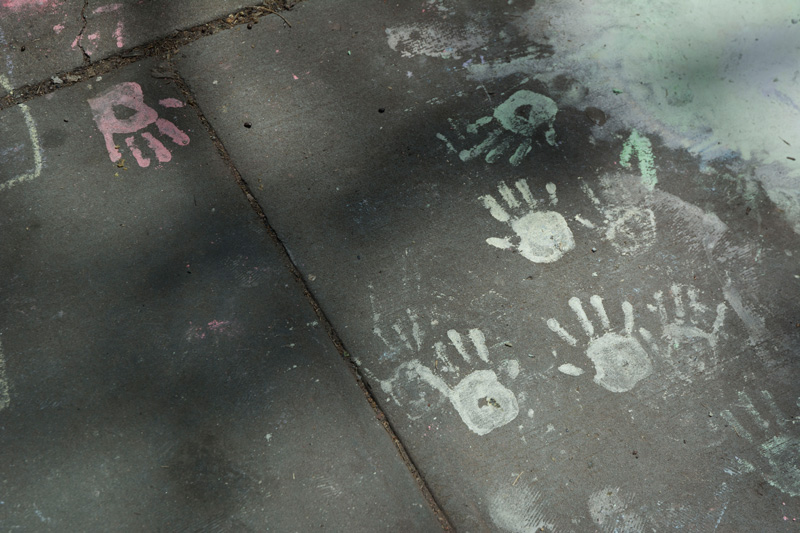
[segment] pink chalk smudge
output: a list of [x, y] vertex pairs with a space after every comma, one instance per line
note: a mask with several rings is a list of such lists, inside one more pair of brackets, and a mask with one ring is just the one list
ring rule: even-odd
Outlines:
[[122, 3], [114, 3], [116, 4], [111, 4], [104, 6], [99, 7], [93, 10], [91, 13], [96, 14], [115, 11], [122, 7]]
[[56, 34], [60, 34], [60, 33], [65, 27], [65, 25], [63, 24], [59, 24], [54, 26], [53, 25], [53, 30]]
[[49, 7], [59, 3], [55, 0], [2, 0], [2, 7], [15, 11], [25, 9]]
[[123, 24], [120, 20], [117, 24], [116, 29], [114, 33], [114, 37], [116, 38], [116, 44], [118, 48], [122, 48], [124, 46], [123, 29]]
[[220, 332], [229, 329], [231, 324], [230, 321], [224, 321], [212, 320], [208, 325], [209, 329], [214, 332]]
[[190, 341], [195, 340], [201, 340], [211, 336], [217, 337], [220, 336], [234, 337], [241, 331], [235, 322], [224, 320], [212, 320], [205, 326], [193, 326], [191, 322], [186, 334], [186, 339]]
[[293, 78], [294, 80], [298, 80], [299, 79], [298, 76], [297, 76], [293, 74]]
[[185, 104], [181, 101], [177, 99], [173, 98], [167, 98], [159, 101], [160, 105], [166, 108], [182, 108]]

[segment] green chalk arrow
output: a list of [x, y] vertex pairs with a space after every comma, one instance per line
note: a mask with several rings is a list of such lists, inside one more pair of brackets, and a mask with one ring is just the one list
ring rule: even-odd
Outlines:
[[649, 190], [653, 190], [658, 181], [654, 161], [651, 142], [648, 138], [640, 134], [634, 129], [628, 139], [624, 144], [620, 157], [620, 163], [623, 167], [630, 168], [631, 164], [631, 160], [634, 155], [638, 158], [638, 165], [641, 175], [642, 182]]

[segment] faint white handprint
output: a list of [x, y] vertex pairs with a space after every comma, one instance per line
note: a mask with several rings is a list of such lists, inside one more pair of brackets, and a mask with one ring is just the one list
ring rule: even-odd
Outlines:
[[[724, 323], [727, 307], [724, 303], [719, 303], [716, 307], [713, 323], [708, 330], [700, 328], [709, 321], [710, 308], [698, 300], [699, 292], [695, 287], [673, 284], [668, 294], [672, 302], [672, 313], [668, 312], [664, 293], [660, 290], [654, 294], [655, 305], [649, 304], [648, 309], [658, 315], [662, 328], [662, 336], [666, 349], [662, 351], [663, 355], [673, 361], [677, 358], [686, 363], [692, 374], [707, 372], [709, 366], [715, 366], [718, 362], [717, 342], [722, 334], [721, 329]], [[684, 300], [684, 292], [688, 299], [688, 312]], [[675, 367], [682, 375], [686, 372]]]
[[[485, 162], [494, 163], [511, 148], [516, 145], [508, 161], [516, 167], [531, 150], [534, 135], [540, 130], [544, 130], [545, 141], [551, 146], [555, 145], [555, 134], [554, 123], [558, 108], [557, 104], [550, 98], [529, 90], [519, 90], [496, 108], [491, 116], [482, 117], [466, 127], [466, 134], [476, 136], [483, 127], [492, 127], [483, 140], [471, 148], [458, 151], [459, 157], [464, 162], [471, 160], [485, 153]], [[436, 137], [444, 142], [451, 151], [457, 151], [451, 141], [440, 132]], [[466, 137], [463, 133], [455, 131], [459, 139], [466, 141]]]
[[629, 497], [621, 498], [619, 487], [607, 487], [592, 493], [588, 502], [589, 512], [594, 524], [600, 526], [600, 531], [611, 533], [642, 533], [645, 529], [645, 520], [634, 511], [629, 510], [631, 502]]
[[[381, 381], [381, 388], [396, 401], [398, 396], [398, 385], [402, 387], [407, 381], [415, 379], [425, 383], [448, 399], [469, 429], [479, 435], [484, 435], [499, 427], [504, 426], [516, 418], [519, 412], [519, 405], [515, 394], [501, 383], [496, 371], [487, 369], [473, 370], [451, 388], [438, 372], [452, 373], [457, 380], [460, 374], [457, 366], [452, 364], [447, 354], [447, 346], [442, 342], [437, 342], [434, 347], [436, 357], [432, 369], [424, 365], [417, 359], [404, 363], [397, 368], [391, 378]], [[473, 347], [478, 359], [487, 365], [491, 364], [489, 352], [484, 335], [479, 329], [470, 329], [467, 336]], [[448, 337], [463, 361], [471, 367], [477, 363], [466, 347], [464, 339], [461, 334], [454, 330], [448, 330]], [[510, 379], [515, 379], [519, 373], [519, 363], [515, 360], [507, 360], [497, 366], [497, 370]]]
[[[578, 215], [575, 219], [586, 227], [599, 230], [604, 238], [618, 251], [623, 255], [644, 252], [652, 246], [656, 238], [656, 222], [654, 212], [648, 207], [639, 205], [630, 198], [626, 198], [624, 202], [614, 202], [603, 204], [597, 197], [592, 189], [587, 183], [583, 182], [580, 188], [603, 217], [602, 223], [595, 223]], [[623, 193], [622, 196], [630, 196]]]
[[[102, 95], [89, 99], [88, 102], [93, 112], [95, 122], [103, 135], [108, 153], [112, 162], [118, 162], [123, 158], [118, 146], [112, 137], [116, 134], [139, 133], [160, 162], [169, 162], [172, 158], [171, 152], [151, 132], [143, 130], [154, 124], [160, 133], [170, 138], [176, 145], [187, 146], [191, 139], [171, 121], [159, 117], [156, 110], [144, 103], [143, 93], [140, 84], [133, 82], [126, 82], [116, 85]], [[125, 137], [125, 143], [140, 167], [149, 167], [151, 158], [144, 156], [133, 135]], [[133, 111], [132, 115], [125, 117], [118, 116], [116, 107]], [[176, 107], [174, 98], [161, 101], [163, 106], [169, 108]]]
[[[522, 179], [516, 182], [515, 186], [524, 203], [520, 202], [512, 189], [502, 182], [497, 186], [501, 198], [508, 207], [508, 210], [516, 212], [515, 216], [510, 215], [492, 195], [481, 196], [482, 202], [496, 220], [507, 223], [515, 233], [515, 237], [495, 238], [486, 239], [487, 243], [498, 248], [508, 250], [518, 249], [522, 256], [535, 263], [550, 263], [556, 261], [575, 247], [573, 235], [564, 217], [558, 211], [537, 211], [538, 203], [534, 198], [526, 181]], [[557, 202], [555, 184], [549, 182], [546, 187], [550, 197], [550, 204], [554, 206]], [[516, 240], [519, 244], [513, 244], [512, 239]]]
[[[735, 431], [738, 436], [755, 446], [760, 458], [753, 458], [752, 462], [740, 461], [745, 467], [744, 472], [758, 470], [768, 483], [783, 492], [795, 497], [800, 496], [800, 434], [794, 424], [800, 420], [800, 416], [788, 417], [784, 414], [768, 391], [762, 389], [760, 401], [770, 413], [770, 417], [763, 415], [764, 407], [759, 411], [748, 394], [743, 391], [738, 393], [738, 402], [730, 409], [723, 410], [720, 414]], [[800, 408], [800, 398], [795, 404]], [[764, 468], [761, 462], [765, 462], [768, 468]], [[772, 425], [768, 419], [772, 419]]]
[[[594, 294], [589, 301], [599, 319], [604, 333], [598, 333], [587, 315], [579, 298], [574, 297], [569, 300], [569, 305], [575, 314], [588, 340], [586, 344], [586, 356], [593, 362], [595, 369], [594, 381], [611, 392], [627, 392], [634, 388], [638, 382], [650, 375], [653, 370], [652, 361], [640, 342], [634, 336], [634, 327], [633, 306], [628, 302], [623, 300], [624, 328], [622, 335], [611, 330], [611, 326], [601, 298]], [[548, 327], [571, 346], [577, 346], [578, 340], [563, 328], [555, 318], [549, 318], [547, 322]], [[579, 375], [584, 372], [580, 367], [570, 364], [564, 364], [558, 370], [570, 375]], [[638, 332], [643, 339], [652, 339], [650, 333], [641, 327]]]

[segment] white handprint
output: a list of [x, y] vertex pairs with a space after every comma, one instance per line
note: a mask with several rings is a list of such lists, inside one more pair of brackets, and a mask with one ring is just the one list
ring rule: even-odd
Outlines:
[[[699, 292], [696, 288], [689, 286], [685, 288], [685, 292], [688, 297], [688, 314], [683, 299], [684, 287], [673, 283], [668, 294], [672, 297], [673, 317], [667, 310], [662, 291], [658, 291], [654, 295], [655, 305], [647, 305], [650, 311], [658, 314], [662, 327], [662, 336], [666, 341], [667, 350], [664, 355], [669, 358], [676, 352], [681, 353], [692, 369], [698, 372], [706, 371], [706, 362], [716, 366], [718, 360], [716, 347], [725, 318], [727, 307], [724, 303], [719, 303], [716, 307], [716, 315], [709, 331], [700, 328], [701, 321], [710, 311], [707, 306], [698, 301]], [[687, 348], [696, 347], [696, 352], [700, 352], [705, 357], [692, 357]]]
[[[397, 381], [415, 377], [443, 395], [453, 406], [469, 429], [479, 435], [484, 435], [499, 427], [504, 426], [516, 418], [519, 412], [519, 406], [515, 394], [501, 383], [495, 371], [486, 369], [472, 371], [451, 388], [442, 377], [416, 359], [399, 366], [390, 379], [381, 381], [381, 388], [397, 402], [398, 396]], [[450, 362], [445, 344], [438, 341], [435, 346], [436, 361], [433, 367], [437, 370], [454, 374], [457, 379], [459, 373], [458, 367]], [[478, 358], [486, 364], [490, 364], [489, 354], [484, 335], [479, 329], [469, 329], [468, 336], [474, 347]], [[466, 348], [461, 334], [454, 330], [449, 330], [447, 334], [451, 342], [466, 363], [472, 364], [472, 357]], [[514, 360], [507, 360], [497, 367], [511, 379], [515, 379], [519, 372], [519, 363]]]
[[[486, 239], [487, 243], [498, 248], [507, 250], [518, 249], [522, 256], [535, 263], [550, 263], [556, 261], [575, 247], [573, 235], [562, 215], [554, 211], [537, 211], [538, 203], [533, 197], [526, 181], [521, 179], [516, 182], [515, 187], [527, 206], [522, 205], [512, 190], [504, 182], [498, 185], [499, 194], [510, 210], [519, 211], [518, 215], [512, 217], [492, 195], [481, 196], [484, 205], [495, 219], [508, 224], [515, 233], [518, 244], [514, 245], [511, 237]], [[555, 183], [547, 183], [546, 188], [550, 196], [551, 206], [557, 203]]]
[[[721, 416], [726, 420], [739, 436], [755, 446], [759, 454], [769, 466], [769, 471], [762, 473], [768, 483], [785, 493], [795, 497], [800, 496], [800, 438], [796, 429], [790, 428], [788, 422], [794, 423], [798, 417], [788, 418], [778, 407], [771, 394], [767, 390], [761, 391], [762, 401], [771, 413], [775, 426], [771, 427], [770, 423], [755, 406], [749, 395], [742, 391], [738, 393], [738, 407], [748, 420], [747, 427], [729, 410], [722, 411]], [[747, 470], [751, 471], [756, 468], [749, 465]], [[800, 406], [800, 398], [797, 405]]]
[[[634, 322], [632, 305], [626, 301], [621, 304], [624, 315], [624, 335], [613, 332], [601, 298], [595, 295], [590, 298], [590, 303], [594, 309], [605, 331], [602, 335], [596, 334], [594, 326], [585, 313], [580, 299], [574, 297], [569, 300], [569, 305], [576, 315], [581, 326], [589, 340], [586, 346], [586, 356], [594, 363], [595, 369], [594, 381], [611, 392], [627, 392], [634, 388], [638, 382], [650, 375], [653, 369], [651, 360], [639, 341], [633, 337]], [[577, 346], [578, 340], [565, 330], [556, 319], [550, 318], [547, 322], [548, 327], [571, 346]], [[564, 373], [572, 375], [580, 375], [583, 371], [575, 365], [565, 364], [558, 368]], [[645, 340], [653, 338], [647, 330], [640, 328], [639, 333]]]

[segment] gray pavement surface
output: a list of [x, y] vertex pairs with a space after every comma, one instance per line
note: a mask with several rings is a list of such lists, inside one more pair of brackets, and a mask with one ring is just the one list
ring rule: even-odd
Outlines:
[[[12, 88], [46, 80], [57, 74], [83, 65], [85, 61], [96, 61], [172, 34], [177, 30], [186, 29], [229, 14], [248, 5], [246, 2], [227, 0], [194, 0], [187, 2], [160, 0], [146, 2], [129, 0], [115, 2], [111, 0], [97, 1], [25, 0], [4, 0], [0, 6], [2, 21], [0, 32], [0, 44], [5, 56], [5, 77]], [[6, 94], [8, 87], [0, 87], [0, 95]]]
[[[796, 531], [800, 514], [800, 390], [798, 386], [800, 251], [800, 94], [795, 84], [800, 12], [787, 0], [760, 7], [723, 2], [660, 4], [508, 1], [308, 2], [283, 13], [196, 40], [167, 59], [155, 57], [0, 111], [0, 267], [3, 273], [0, 402], [1, 526], [35, 529], [118, 529], [423, 531], [440, 529], [437, 519], [381, 424], [383, 413], [452, 526], [458, 531]], [[327, 318], [382, 412], [376, 415], [325, 331]], [[144, 15], [130, 18], [131, 46], [161, 36]], [[38, 50], [22, 59], [8, 55], [6, 81], [30, 65]], [[22, 16], [47, 3], [5, 1], [2, 8]], [[246, 196], [261, 207], [282, 245], [276, 247]], [[174, 17], [177, 25], [219, 15], [200, 9]], [[306, 287], [326, 318], [321, 323], [303, 292]], [[33, 34], [49, 35], [44, 19], [30, 22]], [[282, 246], [306, 286], [293, 279]]]

